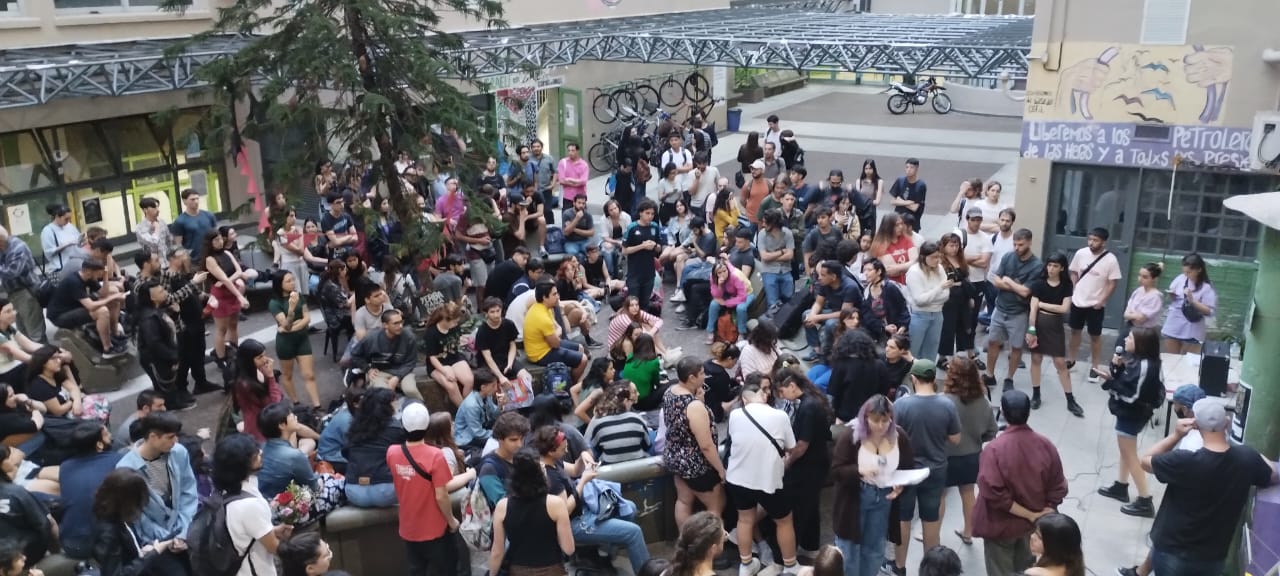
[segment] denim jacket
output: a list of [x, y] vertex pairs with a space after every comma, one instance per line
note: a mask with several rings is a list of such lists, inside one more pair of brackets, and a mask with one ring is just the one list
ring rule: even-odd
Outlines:
[[491, 434], [491, 429], [499, 413], [498, 407], [491, 398], [483, 398], [478, 391], [472, 391], [463, 401], [458, 408], [455, 426], [455, 439], [458, 445], [467, 445], [478, 439], [487, 440]]
[[302, 487], [314, 489], [315, 476], [306, 455], [287, 441], [279, 438], [270, 438], [262, 445], [262, 468], [258, 474], [259, 490], [265, 499], [270, 500], [287, 488], [291, 481]]
[[[175, 538], [185, 538], [199, 503], [197, 483], [187, 450], [180, 444], [175, 444], [168, 456], [167, 464], [172, 495], [172, 506], [166, 505], [159, 494], [152, 492], [140, 518], [133, 524], [139, 541], [150, 542]], [[136, 470], [145, 475], [146, 463], [137, 451], [143, 441], [138, 441], [121, 459], [116, 467]]]

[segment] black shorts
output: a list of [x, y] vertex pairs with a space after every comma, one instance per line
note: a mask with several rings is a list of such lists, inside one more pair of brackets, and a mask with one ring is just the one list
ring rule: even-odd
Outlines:
[[711, 492], [721, 483], [721, 479], [718, 473], [714, 469], [710, 469], [705, 473], [694, 478], [684, 478], [685, 483], [693, 490], [700, 493]]
[[80, 306], [49, 319], [57, 327], [67, 329], [74, 329], [94, 323], [94, 319], [88, 310], [82, 306]]
[[777, 520], [787, 517], [792, 512], [790, 503], [782, 489], [769, 493], [732, 484], [727, 482], [726, 487], [735, 508], [740, 511], [753, 509], [757, 506], [761, 506], [772, 519]]
[[1105, 308], [1100, 309], [1094, 308], [1081, 308], [1072, 304], [1070, 310], [1069, 325], [1072, 331], [1078, 331], [1082, 329], [1087, 325], [1089, 334], [1093, 336], [1099, 336], [1102, 332], [1103, 322], [1105, 315]]

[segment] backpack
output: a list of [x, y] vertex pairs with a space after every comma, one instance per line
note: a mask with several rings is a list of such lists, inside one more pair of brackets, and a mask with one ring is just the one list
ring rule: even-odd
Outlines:
[[[486, 551], [491, 549], [493, 538], [492, 511], [478, 480], [473, 483], [463, 508], [463, 516], [459, 526], [459, 532], [469, 545], [481, 551]], [[481, 466], [487, 462], [499, 466], [494, 460], [495, 456], [491, 454], [483, 458]], [[505, 466], [505, 462], [500, 465]]]
[[544, 245], [545, 249], [548, 254], [561, 254], [565, 253], [565, 235], [562, 229], [557, 226], [549, 226], [546, 230]]
[[234, 496], [226, 497], [218, 491], [206, 498], [193, 518], [188, 531], [189, 552], [194, 576], [235, 576], [244, 562], [249, 560], [251, 572], [256, 575], [256, 570], [248, 556], [256, 539], [251, 539], [243, 552], [237, 549], [228, 528], [226, 507], [232, 502], [257, 496], [243, 492]]
[[566, 364], [559, 362], [553, 362], [546, 367], [543, 376], [543, 390], [546, 392], [552, 392], [558, 394], [567, 394], [571, 381], [571, 372], [569, 368]]

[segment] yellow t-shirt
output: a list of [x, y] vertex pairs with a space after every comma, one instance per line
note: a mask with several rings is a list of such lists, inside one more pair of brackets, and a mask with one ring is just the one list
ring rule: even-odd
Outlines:
[[547, 342], [547, 337], [556, 334], [556, 325], [552, 311], [541, 303], [535, 302], [530, 307], [525, 317], [524, 324], [524, 349], [529, 359], [534, 362], [539, 361], [552, 350]]

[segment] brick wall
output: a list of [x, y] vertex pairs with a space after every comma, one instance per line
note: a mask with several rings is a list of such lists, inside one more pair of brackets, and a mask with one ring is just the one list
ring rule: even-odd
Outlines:
[[[1210, 339], [1221, 339], [1228, 336], [1241, 337], [1251, 305], [1257, 268], [1257, 263], [1228, 260], [1206, 259], [1208, 273], [1218, 297], [1217, 313], [1209, 330]], [[1144, 263], [1161, 261], [1161, 253], [1135, 252], [1131, 261], [1131, 267], [1126, 277], [1128, 281], [1127, 293], [1137, 287], [1138, 270]], [[1168, 288], [1171, 281], [1180, 273], [1182, 254], [1169, 254], [1164, 259], [1164, 272], [1160, 277], [1159, 287], [1162, 291]]]

